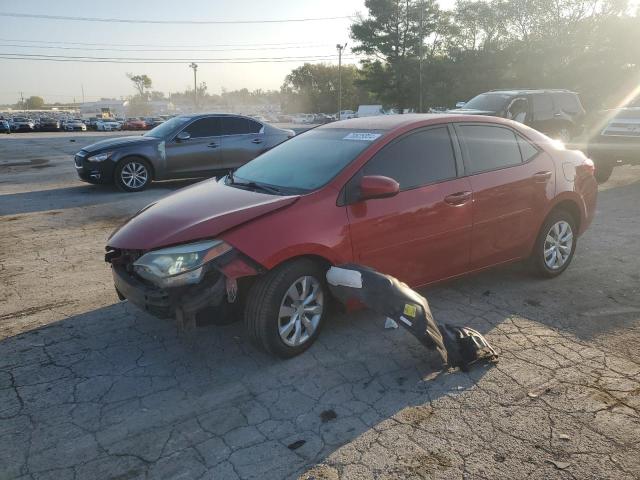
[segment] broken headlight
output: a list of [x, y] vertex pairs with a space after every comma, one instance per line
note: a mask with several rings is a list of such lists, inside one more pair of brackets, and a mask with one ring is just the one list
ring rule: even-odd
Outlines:
[[200, 283], [205, 272], [205, 265], [210, 261], [229, 251], [232, 247], [220, 240], [208, 240], [195, 243], [166, 248], [149, 252], [140, 257], [133, 265], [135, 273], [162, 288], [173, 287]]

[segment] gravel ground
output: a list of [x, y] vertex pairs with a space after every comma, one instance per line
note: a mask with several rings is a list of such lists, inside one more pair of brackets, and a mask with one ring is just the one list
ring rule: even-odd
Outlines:
[[521, 265], [513, 265], [425, 290], [437, 319], [470, 325], [482, 331], [502, 355], [496, 366], [474, 368], [470, 373], [440, 372], [435, 354], [424, 349], [404, 330], [383, 330], [383, 320], [368, 312], [330, 317], [319, 340], [306, 354], [288, 361], [275, 360], [250, 347], [240, 324], [202, 327], [194, 334], [178, 335], [171, 322], [158, 320], [125, 303], [118, 303], [102, 252], [109, 232], [142, 206], [190, 182], [162, 182], [139, 194], [127, 194], [79, 182], [69, 155], [103, 133], [4, 135], [0, 142], [0, 478], [56, 479], [159, 478], [273, 479], [532, 478], [640, 479], [640, 277], [639, 232], [640, 168], [620, 167], [601, 189], [596, 220], [579, 243], [574, 263], [560, 278], [545, 281], [530, 277]]

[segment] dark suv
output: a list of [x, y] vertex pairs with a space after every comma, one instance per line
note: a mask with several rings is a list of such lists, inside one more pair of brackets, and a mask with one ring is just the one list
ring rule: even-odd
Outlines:
[[472, 115], [489, 115], [511, 119], [522, 123], [550, 136], [566, 143], [582, 132], [585, 112], [577, 93], [566, 90], [495, 90], [478, 95], [466, 103], [459, 103], [457, 108], [448, 112]]
[[594, 162], [596, 180], [600, 183], [606, 182], [612, 174], [614, 166], [625, 164], [640, 165], [640, 107], [628, 107], [604, 112], [604, 121], [594, 128], [596, 134], [589, 139], [588, 153]]

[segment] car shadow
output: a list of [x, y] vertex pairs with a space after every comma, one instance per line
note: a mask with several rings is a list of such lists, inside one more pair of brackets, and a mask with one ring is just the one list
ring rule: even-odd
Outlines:
[[126, 200], [143, 199], [148, 203], [176, 190], [204, 180], [200, 179], [186, 179], [155, 182], [142, 192], [132, 193], [122, 192], [112, 185], [102, 185], [80, 184], [75, 186], [0, 195], [0, 216], [39, 212], [105, 204]]
[[[283, 478], [298, 474], [327, 457], [338, 448], [387, 420], [410, 424], [427, 421], [433, 412], [430, 405], [444, 395], [458, 396], [474, 386], [490, 367], [478, 367], [469, 372], [442, 373], [438, 355], [426, 349], [404, 330], [383, 330], [383, 319], [368, 312], [331, 316], [320, 339], [305, 354], [285, 361], [263, 354], [247, 343], [242, 324], [202, 327], [191, 333], [179, 334], [171, 321], [160, 321], [124, 302], [79, 315], [0, 341], [0, 374], [8, 374], [5, 399], [0, 409], [0, 431], [12, 448], [13, 456], [0, 459], [7, 476], [70, 467], [83, 468], [96, 461], [111, 477], [121, 473], [123, 455], [128, 458], [128, 470], [153, 477], [165, 468], [195, 478], [199, 474], [181, 460], [189, 452], [197, 453], [212, 470], [230, 464], [240, 478]], [[84, 478], [98, 478], [86, 472]]]

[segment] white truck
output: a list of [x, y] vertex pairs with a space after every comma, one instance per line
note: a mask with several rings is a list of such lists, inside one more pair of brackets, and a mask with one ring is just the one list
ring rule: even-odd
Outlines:
[[365, 117], [385, 115], [386, 114], [383, 109], [382, 105], [359, 105], [356, 115], [359, 118]]

